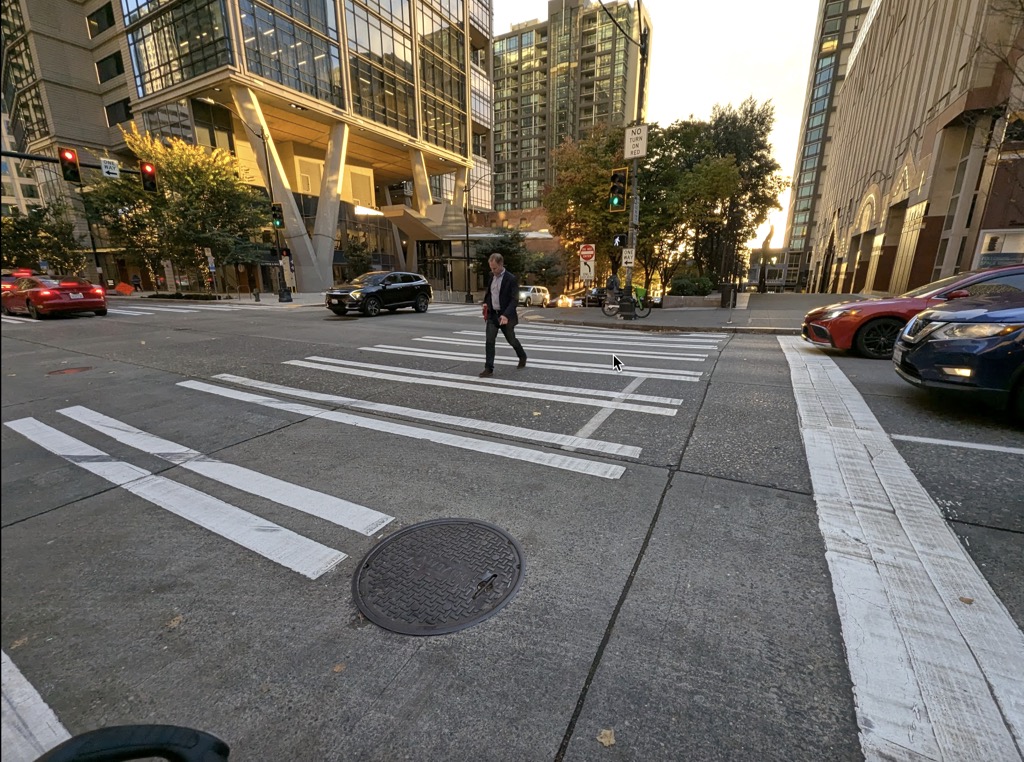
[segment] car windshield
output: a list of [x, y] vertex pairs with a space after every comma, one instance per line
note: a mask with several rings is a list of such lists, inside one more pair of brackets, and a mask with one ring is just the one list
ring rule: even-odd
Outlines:
[[58, 287], [61, 283], [53, 279], [43, 278], [39, 278], [35, 280], [40, 286], [49, 288]]
[[902, 294], [901, 297], [921, 297], [941, 290], [972, 274], [971, 272], [963, 272], [938, 280]]
[[356, 277], [349, 281], [349, 285], [363, 287], [371, 285], [379, 285], [389, 273], [375, 272], [370, 273], [365, 273]]

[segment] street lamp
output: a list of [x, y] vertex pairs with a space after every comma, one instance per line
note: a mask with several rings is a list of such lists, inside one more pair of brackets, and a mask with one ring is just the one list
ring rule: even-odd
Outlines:
[[[268, 136], [261, 126], [258, 131], [254, 128], [232, 108], [209, 97], [202, 97], [198, 100], [224, 108], [234, 115], [246, 128], [261, 140], [263, 146], [264, 158], [267, 177], [267, 187], [270, 205], [272, 209], [275, 203], [271, 168], [269, 155]], [[275, 239], [275, 243], [281, 263], [281, 273], [279, 279], [278, 302], [289, 302], [293, 301], [291, 293], [286, 284], [280, 228], [273, 224]], [[289, 265], [292, 264], [289, 256]]]

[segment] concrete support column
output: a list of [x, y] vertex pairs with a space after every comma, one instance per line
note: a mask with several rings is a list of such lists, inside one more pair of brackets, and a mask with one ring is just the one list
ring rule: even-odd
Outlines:
[[405, 258], [406, 262], [405, 269], [410, 272], [418, 272], [417, 249], [417, 241], [410, 236], [407, 240]]
[[284, 246], [290, 249], [295, 268], [296, 286], [299, 292], [313, 292], [326, 290], [331, 284], [322, 279], [311, 241], [289, 184], [261, 107], [255, 93], [247, 87], [233, 85], [231, 93], [238, 115], [246, 123], [248, 135], [263, 178], [272, 192], [274, 202], [282, 204], [285, 228], [282, 234]]
[[347, 145], [350, 129], [346, 123], [337, 123], [332, 128], [329, 138], [313, 234], [313, 248], [321, 279], [333, 285], [333, 262], [335, 241], [347, 152]]
[[415, 149], [409, 149], [413, 183], [413, 208], [420, 216], [425, 216], [433, 202], [429, 184], [429, 179], [426, 168], [425, 158], [422, 151]]
[[469, 167], [458, 167], [455, 172], [455, 178], [452, 201], [452, 206], [458, 209], [464, 209], [466, 205], [466, 195], [468, 191], [467, 187], [469, 175]]

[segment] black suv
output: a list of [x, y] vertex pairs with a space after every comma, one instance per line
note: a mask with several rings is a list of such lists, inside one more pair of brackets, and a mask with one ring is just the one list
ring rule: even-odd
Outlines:
[[592, 306], [601, 307], [604, 305], [606, 294], [606, 289], [601, 287], [594, 287], [583, 293], [581, 300], [581, 306], [586, 307]]
[[358, 310], [370, 317], [378, 315], [383, 308], [392, 312], [403, 307], [413, 307], [416, 312], [426, 312], [432, 297], [432, 288], [422, 275], [404, 272], [373, 271], [358, 276], [346, 284], [328, 290], [325, 295], [325, 306], [336, 315], [344, 315], [350, 310]]

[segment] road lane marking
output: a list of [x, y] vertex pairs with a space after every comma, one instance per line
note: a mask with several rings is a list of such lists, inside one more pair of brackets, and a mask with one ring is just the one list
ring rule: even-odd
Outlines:
[[675, 408], [628, 403], [617, 404], [608, 400], [517, 389], [491, 386], [473, 383], [461, 383], [448, 380], [406, 376], [401, 374], [389, 373], [301, 360], [288, 360], [284, 364], [336, 373], [424, 386], [439, 386], [451, 389], [454, 388], [499, 395], [518, 397], [534, 400], [544, 400], [570, 404], [598, 407], [614, 407], [620, 410], [673, 417], [676, 413]]
[[[620, 331], [617, 336], [582, 337], [561, 333], [555, 334], [542, 330], [530, 328], [515, 331], [517, 337], [525, 337], [543, 341], [555, 340], [577, 344], [624, 345], [635, 347], [643, 346], [653, 349], [667, 348], [708, 350], [717, 348], [717, 340], [704, 342], [644, 336], [624, 336]], [[453, 332], [453, 335], [479, 336], [479, 331], [470, 331], [464, 330]]]
[[200, 491], [116, 459], [104, 452], [65, 434], [33, 418], [24, 418], [4, 424], [50, 452], [134, 494], [143, 499], [310, 579], [317, 579], [346, 558], [346, 554], [323, 545]]
[[484, 431], [499, 436], [506, 436], [528, 441], [539, 441], [573, 450], [587, 450], [615, 456], [638, 458], [641, 453], [641, 448], [622, 444], [545, 431], [536, 430], [481, 420], [449, 415], [428, 411], [349, 398], [270, 383], [228, 374], [216, 374], [215, 379], [265, 391], [343, 406], [348, 408], [402, 416], [431, 423], [442, 424], [475, 431]]
[[908, 435], [891, 435], [891, 439], [920, 443], [963, 448], [1005, 453], [1020, 455], [1024, 455], [1024, 448], [1019, 448], [1004, 446], [993, 445], [920, 437]]
[[[631, 376], [678, 381], [695, 382], [700, 380], [703, 372], [697, 371], [675, 370], [631, 366], [620, 373], [609, 368], [606, 363], [599, 364], [573, 363], [533, 358], [529, 363], [530, 367], [598, 375]], [[363, 351], [438, 359], [446, 359], [480, 363], [480, 353], [465, 353], [388, 345], [378, 345], [371, 347], [359, 347]], [[497, 357], [495, 361], [496, 365], [517, 365], [517, 360]], [[693, 357], [695, 361], [704, 362]]]
[[[710, 355], [695, 353], [634, 351], [626, 349], [596, 348], [584, 348], [569, 346], [552, 346], [522, 342], [524, 350], [529, 354], [537, 352], [551, 352], [606, 356], [613, 351], [620, 355], [646, 359], [687, 360], [703, 361]], [[411, 339], [418, 342], [448, 344], [460, 346], [484, 347], [485, 341], [481, 339], [463, 339], [425, 336]]]
[[2, 651], [2, 735], [3, 757], [6, 762], [30, 762], [72, 737], [35, 688], [21, 673], [6, 652]]
[[336, 411], [330, 411], [296, 402], [290, 402], [196, 381], [187, 381], [176, 384], [182, 387], [250, 403], [307, 417], [321, 419], [367, 429], [377, 433], [394, 435], [428, 441], [477, 453], [487, 454], [607, 479], [619, 479], [625, 471], [625, 467], [481, 439], [416, 427], [385, 420], [378, 420]]
[[851, 382], [825, 353], [804, 345], [798, 337], [778, 337], [790, 367], [800, 424], [853, 682], [862, 749], [868, 760], [892, 759], [1007, 760], [1022, 758], [1015, 739], [1024, 739], [1024, 636]]
[[0, 318], [0, 322], [15, 324], [26, 324], [33, 325], [39, 322], [35, 320], [5, 315]]
[[[382, 365], [320, 356], [307, 356], [305, 360], [330, 364], [355, 367], [424, 377], [449, 379], [456, 381], [471, 381], [477, 384], [493, 385], [556, 392], [565, 392], [571, 394], [583, 393], [592, 396], [603, 396], [619, 400], [622, 392], [616, 391], [590, 389], [568, 386], [524, 382], [517, 379], [488, 378], [482, 379], [464, 374], [447, 373], [421, 369]], [[647, 402], [675, 406], [683, 404], [684, 399], [650, 395], [629, 394], [628, 399], [637, 402]], [[701, 372], [685, 371], [699, 376]]]
[[394, 517], [355, 503], [304, 487], [246, 468], [210, 457], [190, 448], [156, 436], [82, 406], [74, 406], [56, 411], [124, 444], [239, 490], [261, 497], [358, 532], [366, 536], [371, 536], [392, 521]]
[[[599, 411], [577, 432], [577, 436], [582, 437], [590, 436], [600, 425], [604, 423], [614, 410], [613, 408], [608, 408]], [[630, 382], [622, 393], [623, 399], [627, 398], [629, 394], [643, 383], [644, 379], [640, 378], [636, 378]]]
[[108, 313], [113, 314], [135, 316], [150, 316], [156, 313], [137, 310], [131, 310], [116, 308], [108, 308]]
[[180, 313], [193, 313], [197, 311], [192, 308], [182, 308], [162, 307], [149, 305], [147, 304], [142, 307], [143, 309], [157, 312]]

